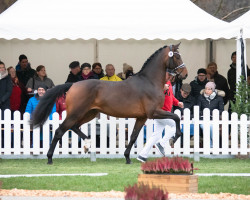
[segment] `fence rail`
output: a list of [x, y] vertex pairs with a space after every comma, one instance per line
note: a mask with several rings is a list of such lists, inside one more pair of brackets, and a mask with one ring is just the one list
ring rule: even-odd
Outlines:
[[[210, 120], [210, 113], [208, 109], [204, 109], [203, 120], [200, 119], [199, 108], [195, 105], [193, 119], [190, 118], [190, 110], [185, 109], [182, 117], [181, 124], [183, 124], [183, 146], [180, 138], [172, 149], [168, 144], [165, 148], [166, 155], [189, 155], [193, 154], [214, 155], [235, 155], [239, 154], [244, 155], [250, 154], [249, 133], [250, 120], [246, 115], [242, 115], [238, 118], [238, 114], [232, 113], [230, 121], [227, 110], [223, 112], [220, 118], [218, 110], [214, 110], [212, 120]], [[10, 157], [14, 155], [21, 158], [27, 155], [46, 155], [50, 145], [51, 139], [62, 120], [59, 120], [58, 112], [53, 114], [53, 120], [47, 120], [43, 127], [33, 128], [29, 123], [30, 115], [25, 113], [22, 120], [18, 111], [14, 113], [14, 119], [11, 121], [11, 114], [10, 110], [4, 110], [4, 120], [0, 119], [1, 132], [0, 139], [0, 157], [8, 155]], [[101, 114], [99, 119], [96, 118], [80, 127], [82, 131], [91, 138], [91, 145], [90, 152], [94, 152], [108, 158], [112, 155], [118, 155], [122, 156], [130, 139], [131, 134], [135, 123], [135, 119], [130, 119], [110, 117]], [[69, 130], [65, 134], [55, 150], [54, 155], [88, 155], [89, 153], [85, 154], [83, 149], [84, 143], [73, 131]], [[145, 126], [141, 131], [136, 142], [131, 151], [132, 157], [139, 153], [152, 133], [154, 126], [154, 120], [147, 120]], [[211, 124], [213, 129], [213, 148], [210, 147], [210, 128]], [[190, 124], [193, 124], [194, 130], [194, 136], [190, 137]], [[203, 125], [203, 141], [200, 137], [201, 130], [199, 125]], [[159, 155], [154, 147], [149, 154]], [[64, 111], [63, 120], [67, 114]], [[175, 112], [180, 116], [180, 111]], [[169, 130], [165, 130], [166, 134]]]

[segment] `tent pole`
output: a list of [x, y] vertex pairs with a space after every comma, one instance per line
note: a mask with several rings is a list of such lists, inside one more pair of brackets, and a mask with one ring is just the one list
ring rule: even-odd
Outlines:
[[214, 40], [210, 39], [209, 46], [210, 47], [209, 52], [209, 62], [210, 62], [214, 61], [213, 52], [213, 41]]
[[[245, 49], [246, 45], [245, 40], [243, 37], [243, 29], [241, 29], [240, 32], [240, 34], [237, 39], [236, 47], [237, 51], [236, 58], [236, 82], [240, 81], [240, 77], [243, 73], [242, 72], [243, 69], [245, 72], [245, 76], [246, 74], [246, 47]], [[242, 50], [242, 46], [244, 47]], [[246, 75], [245, 79], [247, 77]]]
[[99, 50], [98, 41], [99, 40], [95, 39], [95, 47], [94, 52], [95, 50], [95, 55], [94, 62], [99, 62]]

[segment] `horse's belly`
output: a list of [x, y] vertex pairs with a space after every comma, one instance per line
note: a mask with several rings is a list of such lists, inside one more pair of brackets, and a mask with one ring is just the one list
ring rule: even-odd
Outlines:
[[118, 105], [113, 105], [115, 104], [107, 106], [98, 108], [97, 108], [99, 111], [108, 115], [121, 118], [132, 118], [145, 117], [146, 115], [145, 111], [139, 106], [133, 105], [129, 105], [123, 106], [122, 104]]

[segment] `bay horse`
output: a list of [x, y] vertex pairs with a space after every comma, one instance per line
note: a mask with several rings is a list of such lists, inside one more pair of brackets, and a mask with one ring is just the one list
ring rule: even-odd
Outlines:
[[173, 119], [176, 123], [176, 134], [178, 137], [182, 134], [180, 128], [180, 119], [176, 114], [162, 110], [165, 96], [163, 91], [165, 82], [166, 71], [172, 74], [175, 74], [177, 78], [182, 79], [187, 78], [187, 69], [182, 60], [178, 50], [179, 44], [177, 45], [165, 46], [157, 50], [152, 56], [148, 58], [139, 72], [130, 78], [123, 81], [118, 82], [95, 80], [80, 81], [75, 83], [67, 83], [60, 85], [48, 90], [38, 104], [33, 114], [33, 118], [31, 122], [36, 127], [45, 123], [51, 111], [57, 97], [67, 92], [66, 100], [67, 114], [66, 118], [56, 131], [47, 154], [48, 160], [48, 164], [52, 164], [52, 157], [57, 144], [67, 130], [71, 129], [80, 137], [86, 141], [87, 136], [78, 128], [83, 124], [86, 123], [96, 117], [99, 112], [112, 116], [120, 118], [136, 118], [136, 120], [130, 141], [124, 153], [127, 165], [131, 163], [130, 156], [131, 149], [136, 140], [141, 129], [147, 119], [162, 119], [168, 118]]

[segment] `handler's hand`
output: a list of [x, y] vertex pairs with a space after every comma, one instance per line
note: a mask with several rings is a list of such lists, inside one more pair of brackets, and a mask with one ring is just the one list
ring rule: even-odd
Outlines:
[[184, 108], [184, 106], [183, 102], [179, 102], [178, 105], [180, 108]]
[[164, 90], [168, 90], [169, 89], [169, 85], [167, 84], [164, 85]]

